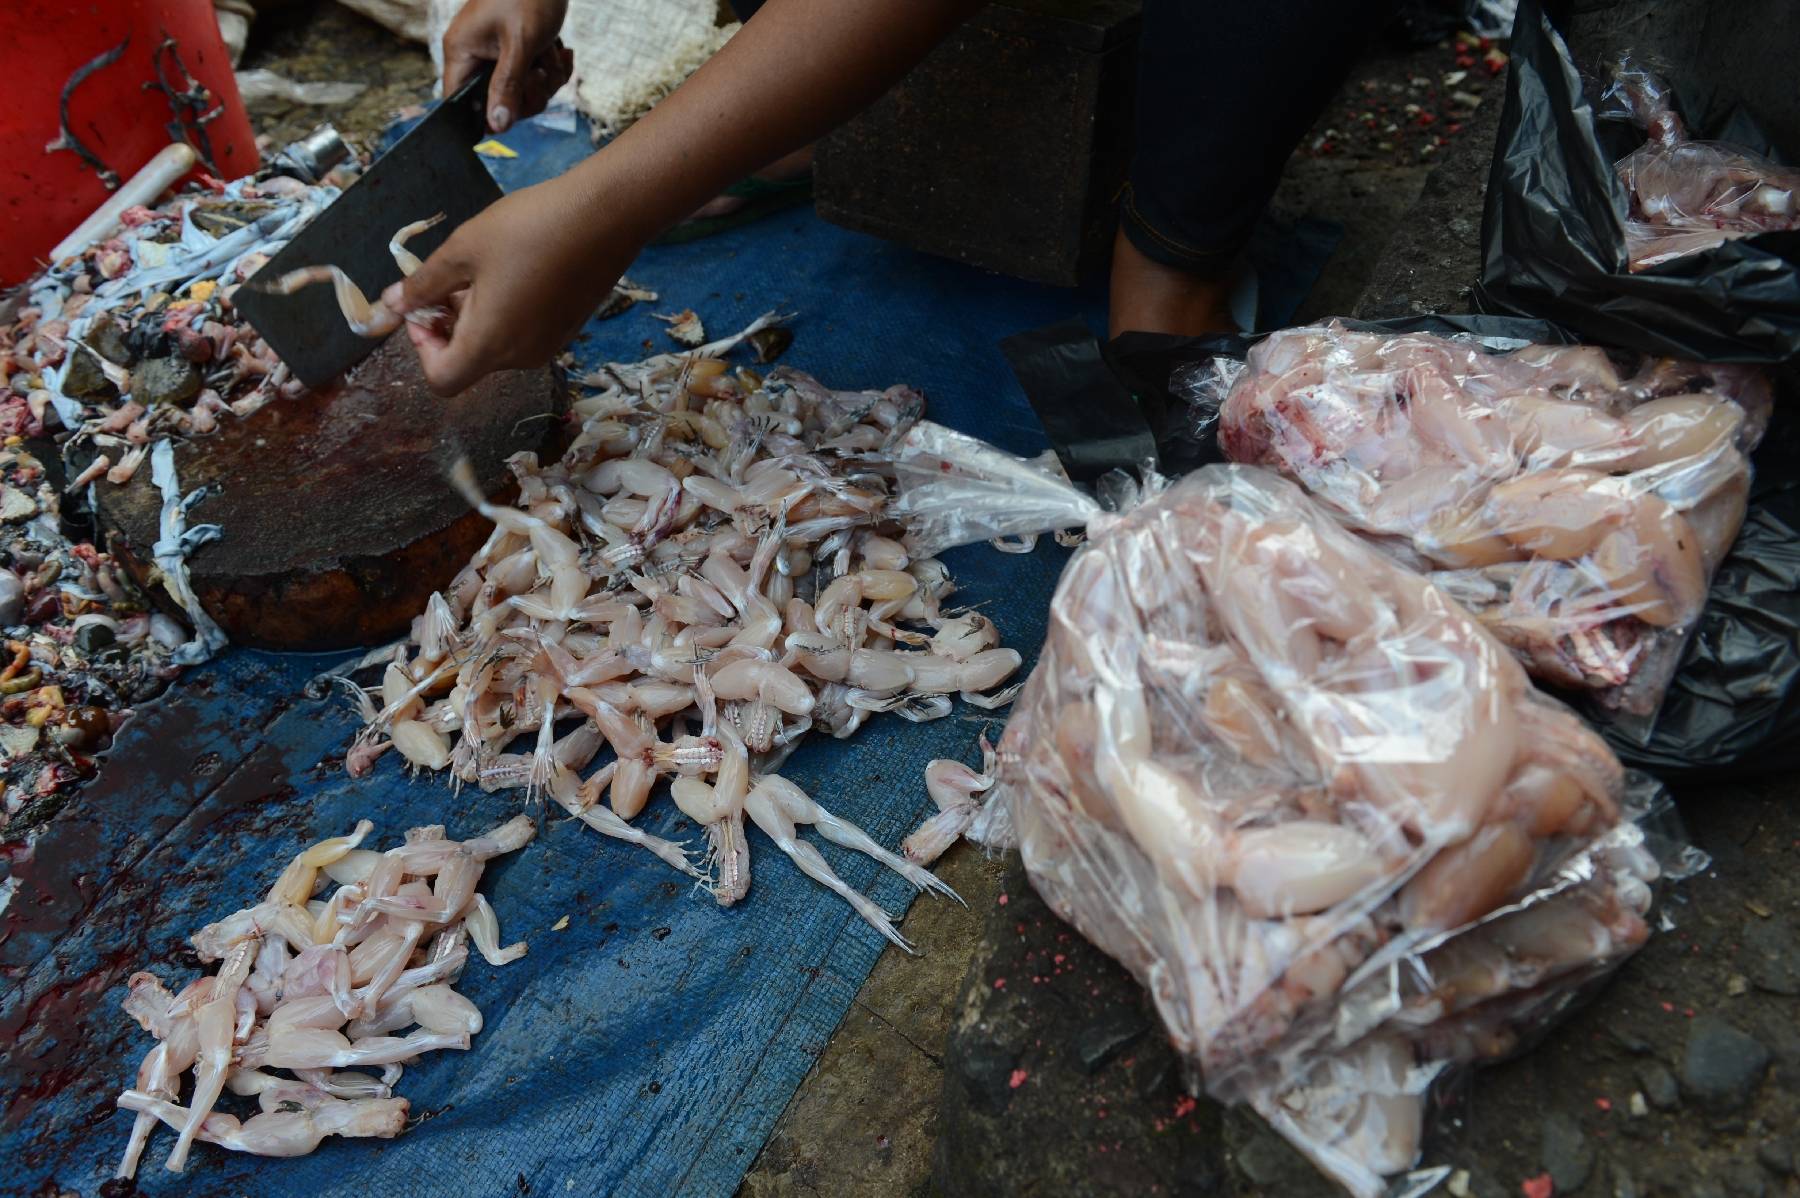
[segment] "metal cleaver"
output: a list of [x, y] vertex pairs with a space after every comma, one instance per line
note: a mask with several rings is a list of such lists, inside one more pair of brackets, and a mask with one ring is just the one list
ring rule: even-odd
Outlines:
[[259, 290], [258, 285], [305, 266], [334, 265], [343, 270], [372, 302], [401, 275], [387, 244], [401, 226], [444, 212], [446, 220], [408, 241], [407, 247], [423, 259], [444, 242], [452, 230], [502, 195], [473, 147], [486, 136], [484, 104], [490, 71], [484, 68], [429, 113], [239, 289], [233, 299], [240, 312], [300, 380], [314, 389], [328, 384], [369, 355], [379, 342], [350, 332], [328, 284], [313, 285], [287, 296]]

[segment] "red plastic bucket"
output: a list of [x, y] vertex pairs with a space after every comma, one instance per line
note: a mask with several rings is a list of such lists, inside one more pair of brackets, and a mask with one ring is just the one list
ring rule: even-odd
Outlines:
[[[0, 107], [0, 160], [8, 165], [0, 184], [0, 287], [28, 278], [51, 249], [112, 194], [95, 167], [71, 149], [45, 149], [64, 135], [58, 112], [66, 84], [85, 65], [121, 47], [116, 59], [95, 67], [69, 92], [67, 129], [107, 169], [124, 182], [172, 140], [187, 140], [202, 152], [202, 170], [227, 180], [248, 174], [259, 165], [255, 142], [209, 0], [91, 0], [85, 3], [50, 0], [13, 0], [0, 6], [0, 65], [8, 82], [6, 104]], [[176, 138], [167, 126], [177, 118], [177, 106], [159, 86], [159, 79], [172, 89], [190, 93], [196, 80], [208, 94], [200, 111], [183, 104], [185, 137]], [[196, 132], [195, 117], [216, 108], [220, 111], [203, 125], [204, 141]]]

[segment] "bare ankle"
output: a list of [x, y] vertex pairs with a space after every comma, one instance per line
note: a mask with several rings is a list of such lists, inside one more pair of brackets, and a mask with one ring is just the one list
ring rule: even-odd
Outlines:
[[1232, 287], [1230, 276], [1216, 278], [1194, 274], [1154, 261], [1143, 254], [1121, 229], [1116, 238], [1110, 284], [1109, 327], [1111, 336], [1133, 331], [1195, 336], [1207, 333], [1237, 331], [1229, 306]]

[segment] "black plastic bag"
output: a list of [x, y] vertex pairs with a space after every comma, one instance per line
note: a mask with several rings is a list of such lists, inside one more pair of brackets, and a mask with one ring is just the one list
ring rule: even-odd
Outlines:
[[[1000, 346], [1071, 479], [1089, 483], [1111, 469], [1134, 470], [1153, 458], [1162, 473], [1177, 476], [1224, 459], [1210, 431], [1197, 429], [1187, 401], [1173, 392], [1169, 383], [1179, 370], [1221, 357], [1241, 360], [1259, 337], [1253, 334], [1219, 333], [1194, 337], [1128, 332], [1102, 345], [1079, 319], [1009, 337]], [[1370, 322], [1345, 319], [1348, 327], [1395, 333], [1425, 332], [1446, 336], [1461, 334], [1521, 343], [1572, 344], [1574, 339], [1549, 321], [1495, 315], [1425, 315]]]
[[1790, 773], [1800, 762], [1800, 490], [1791, 488], [1752, 500], [1740, 536], [1714, 577], [1703, 616], [1667, 694], [1648, 743], [1610, 741], [1622, 760], [1671, 778], [1702, 780]]
[[[1705, 610], [1647, 739], [1602, 725], [1599, 729], [1624, 762], [1671, 777], [1701, 780], [1781, 774], [1800, 768], [1800, 485], [1800, 423], [1790, 411], [1797, 397], [1785, 394], [1754, 461], [1755, 481], [1742, 533], [1713, 578]], [[1069, 324], [1026, 335], [1038, 358], [1034, 369], [1017, 371], [1035, 410], [1061, 433], [1053, 437], [1067, 469], [1091, 476], [1101, 460], [1124, 469], [1141, 464], [1145, 430], [1153, 440], [1159, 469], [1174, 476], [1223, 459], [1211, 427], [1199, 428], [1186, 400], [1169, 385], [1177, 375], [1218, 358], [1243, 359], [1256, 337], [1228, 334], [1189, 338], [1130, 332], [1101, 347], [1083, 325]], [[1576, 339], [1549, 322], [1498, 315], [1431, 315], [1373, 322], [1346, 321], [1352, 327], [1396, 333], [1473, 334], [1498, 346], [1506, 341], [1569, 345]], [[1137, 430], [1129, 456], [1106, 452], [1110, 437], [1103, 432], [1084, 446], [1081, 428]], [[1112, 376], [1102, 377], [1101, 358]]]
[[1102, 358], [1100, 346], [1083, 322], [1075, 320], [1015, 335], [1001, 341], [1001, 349], [1046, 432], [1071, 481], [1088, 484], [1114, 469], [1132, 471], [1158, 459], [1157, 445], [1150, 423], [1124, 392]]
[[[1688, 255], [1635, 273], [1629, 272], [1623, 226], [1629, 200], [1613, 166], [1622, 151], [1619, 124], [1600, 120], [1564, 41], [1536, 0], [1522, 0], [1514, 29], [1507, 93], [1484, 209], [1482, 274], [1474, 289], [1474, 302], [1481, 311], [1544, 317], [1563, 325], [1585, 341], [1689, 360], [1775, 364], [1800, 362], [1800, 232], [1765, 233]], [[1729, 125], [1694, 129], [1695, 134], [1748, 136], [1742, 113]], [[1730, 82], [1714, 80], [1714, 91]]]

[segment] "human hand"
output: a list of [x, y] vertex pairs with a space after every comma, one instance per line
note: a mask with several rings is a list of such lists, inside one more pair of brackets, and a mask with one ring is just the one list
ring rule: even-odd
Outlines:
[[459, 227], [414, 274], [387, 289], [382, 302], [399, 315], [435, 307], [449, 310], [448, 319], [428, 325], [406, 321], [405, 328], [417, 348], [427, 383], [440, 395], [455, 395], [495, 370], [534, 367], [550, 361], [588, 319], [641, 247], [642, 239], [605, 222], [570, 175], [507, 195]]
[[484, 61], [496, 64], [487, 95], [488, 124], [494, 133], [505, 132], [515, 120], [541, 112], [572, 72], [572, 53], [557, 40], [566, 12], [566, 0], [470, 0], [453, 21], [443, 36], [444, 95], [451, 95]]

